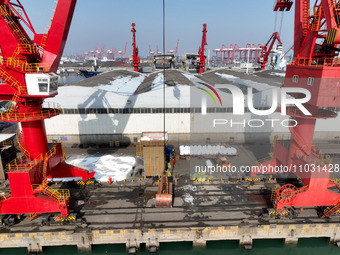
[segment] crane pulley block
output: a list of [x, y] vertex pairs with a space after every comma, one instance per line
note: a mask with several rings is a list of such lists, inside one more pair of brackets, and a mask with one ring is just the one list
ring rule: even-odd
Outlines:
[[275, 2], [273, 10], [276, 11], [290, 11], [291, 7], [292, 7], [293, 1], [289, 0], [276, 0], [276, 2]]

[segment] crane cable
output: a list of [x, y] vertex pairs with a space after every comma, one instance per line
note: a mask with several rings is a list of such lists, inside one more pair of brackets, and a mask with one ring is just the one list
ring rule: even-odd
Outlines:
[[166, 129], [166, 100], [165, 90], [166, 88], [166, 80], [165, 61], [165, 55], [166, 41], [165, 43], [166, 37], [166, 31], [165, 33], [166, 26], [165, 21], [166, 23], [165, 13], [166, 15], [165, 4], [165, 0], [163, 0], [163, 40], [163, 64], [164, 62], [163, 69], [163, 119], [164, 145], [164, 149], [166, 145], [166, 139], [165, 135]]
[[284, 12], [282, 12], [281, 21], [280, 22], [279, 35], [281, 35], [282, 28], [284, 16]]
[[[280, 33], [278, 34], [281, 35], [282, 28], [284, 16], [284, 11], [282, 12], [280, 24], [279, 29], [279, 31], [275, 30], [277, 29], [277, 15], [278, 17], [277, 12], [278, 14], [277, 10], [275, 13], [274, 28], [274, 32], [273, 30], [274, 34], [276, 32]], [[276, 2], [275, 0], [274, 3]]]
[[275, 18], [274, 25], [274, 29], [273, 33], [277, 32], [276, 31], [277, 21], [277, 12], [275, 12]]

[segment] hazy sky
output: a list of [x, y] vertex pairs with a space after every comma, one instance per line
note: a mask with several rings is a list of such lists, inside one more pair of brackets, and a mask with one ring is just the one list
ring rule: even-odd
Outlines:
[[[197, 52], [202, 38], [202, 24], [206, 22], [208, 31], [207, 37], [208, 43], [207, 48], [211, 50], [219, 47], [223, 44], [228, 45], [236, 43], [241, 47], [247, 43], [262, 44], [266, 43], [274, 31], [275, 12], [272, 11], [274, 0], [166, 0], [166, 50], [174, 49], [178, 40], [180, 40], [179, 51], [181, 55], [185, 52]], [[157, 44], [162, 51], [162, 6], [163, 0], [78, 0], [69, 35], [68, 41], [65, 50], [65, 54], [75, 54], [95, 49], [97, 43], [100, 49], [104, 43], [106, 49], [116, 48], [118, 50], [124, 49], [126, 41], [128, 45], [127, 53], [131, 54], [132, 34], [130, 30], [132, 21], [136, 23], [137, 39], [140, 55], [144, 56], [148, 55], [148, 45], [155, 52]], [[48, 22], [54, 0], [21, 0], [37, 32], [43, 33]], [[284, 14], [281, 36], [284, 45], [284, 49], [288, 49], [293, 43], [293, 19], [294, 9]], [[282, 12], [277, 14], [277, 30], [279, 30]]]

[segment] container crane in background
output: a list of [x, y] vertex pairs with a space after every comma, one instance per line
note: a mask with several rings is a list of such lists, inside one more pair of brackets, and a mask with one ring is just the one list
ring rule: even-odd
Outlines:
[[102, 47], [99, 51], [98, 44], [96, 44], [96, 48], [95, 49], [88, 52], [92, 58], [95, 58], [100, 59], [104, 57], [105, 53], [105, 47], [103, 43], [102, 46]]
[[231, 54], [231, 58], [234, 62], [235, 63], [240, 61], [240, 53], [238, 44], [231, 44], [230, 47], [232, 49]]
[[149, 47], [149, 56], [151, 59], [154, 55], [155, 54], [151, 49], [150, 44]]
[[119, 54], [120, 54], [121, 58], [124, 58], [126, 53], [127, 47], [127, 42], [126, 42], [124, 50], [120, 50], [116, 52]]
[[178, 57], [178, 49], [179, 45], [179, 41], [178, 39], [176, 47], [175, 48], [175, 49], [167, 51], [167, 53], [174, 54], [175, 57]]
[[108, 59], [114, 59], [118, 53], [117, 49], [113, 48], [109, 50], [106, 50], [106, 55]]
[[[291, 106], [280, 110], [285, 114], [290, 115], [297, 125], [290, 127], [291, 136], [289, 147], [286, 141], [280, 140], [276, 141], [272, 160], [261, 164], [260, 173], [264, 173], [263, 166], [269, 169], [279, 166], [293, 166], [294, 172], [303, 182], [303, 187], [297, 187], [291, 184], [284, 185], [272, 194], [274, 207], [278, 211], [291, 207], [315, 207], [324, 208], [322, 217], [327, 217], [336, 213], [340, 208], [340, 181], [335, 178], [330, 178], [330, 174], [334, 170], [334, 166], [313, 143], [313, 136], [317, 119], [329, 119], [337, 116], [336, 108], [340, 106], [340, 91], [339, 87], [340, 77], [340, 64], [338, 56], [340, 40], [339, 25], [340, 13], [338, 1], [322, 0], [316, 0], [310, 14], [310, 0], [296, 0], [295, 5], [294, 50], [294, 57], [291, 65], [287, 66], [286, 74], [283, 88], [303, 88], [309, 91], [311, 95], [310, 100], [302, 105], [310, 113], [302, 112], [297, 106]], [[277, 0], [273, 10], [281, 11], [290, 10], [293, 1]], [[294, 93], [292, 97], [301, 98], [301, 93]], [[270, 170], [265, 173], [274, 174], [275, 171]], [[333, 186], [335, 190], [329, 190]]]
[[134, 68], [134, 71], [138, 72], [139, 71], [139, 67], [140, 59], [138, 56], [138, 47], [136, 45], [136, 34], [135, 36], [136, 31], [135, 27], [135, 23], [132, 23], [131, 26], [132, 26], [131, 31], [133, 35], [133, 40], [132, 44], [133, 48], [132, 63]]
[[[277, 47], [277, 51], [282, 53], [282, 43], [278, 32], [274, 32], [268, 41], [264, 46], [260, 46], [261, 50], [261, 53], [259, 59], [258, 57], [258, 62], [261, 66], [261, 70], [265, 70], [265, 68], [268, 62], [269, 56], [271, 52], [276, 41], [278, 42]], [[277, 61], [280, 59], [276, 58], [276, 62]]]
[[93, 58], [98, 56], [99, 52], [98, 48], [98, 44], [96, 44], [96, 48], [95, 49], [90, 51], [89, 53], [91, 54], [91, 58], [92, 56]]
[[159, 55], [163, 53], [160, 51], [159, 50], [158, 45], [156, 45], [156, 55]]
[[222, 62], [222, 59], [223, 49], [227, 47], [223, 44], [220, 48], [217, 48], [212, 51], [215, 52], [216, 56], [215, 54], [215, 58], [218, 60], [221, 60]]
[[207, 39], [206, 37], [207, 31], [206, 27], [208, 26], [205, 24], [203, 24], [203, 29], [202, 42], [200, 48], [199, 46], [198, 55], [199, 55], [197, 60], [198, 62], [198, 73], [203, 73], [205, 70], [205, 66], [206, 58], [204, 54], [205, 48], [205, 47], [207, 44]]
[[[45, 129], [44, 119], [50, 118], [59, 115], [61, 111], [60, 106], [52, 103], [44, 104], [43, 99], [57, 96], [58, 80], [57, 71], [62, 55], [68, 34], [76, 3], [76, 0], [58, 0], [49, 24], [49, 31], [45, 34], [37, 34], [19, 0], [0, 0], [0, 46], [3, 56], [0, 65], [0, 78], [3, 82], [0, 91], [0, 101], [12, 101], [6, 112], [0, 114], [0, 120], [6, 122], [16, 122], [21, 123], [21, 131], [17, 131], [17, 138], [20, 149], [23, 155], [8, 164], [8, 176], [11, 192], [0, 199], [0, 214], [26, 214], [53, 213], [60, 212], [63, 217], [69, 214], [68, 204], [70, 197], [69, 190], [53, 190], [48, 183], [48, 178], [81, 177], [85, 179], [92, 178], [94, 174], [79, 168], [66, 164], [61, 144], [48, 145]], [[34, 37], [32, 39], [24, 28], [24, 24]]]
[[105, 54], [105, 46], [106, 45], [102, 44], [102, 49], [101, 47], [100, 52], [98, 58], [99, 59], [100, 59], [104, 58]]

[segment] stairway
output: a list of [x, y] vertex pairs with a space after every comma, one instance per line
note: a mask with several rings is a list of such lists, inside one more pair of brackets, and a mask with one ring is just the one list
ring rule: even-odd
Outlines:
[[330, 180], [334, 185], [335, 183], [335, 185], [340, 191], [340, 180], [336, 178], [331, 178]]
[[332, 216], [333, 215], [337, 213], [340, 209], [340, 198], [336, 200], [333, 204], [326, 208], [323, 212], [323, 216], [322, 216], [323, 218]]
[[19, 21], [18, 19], [7, 5], [3, 4], [1, 5], [0, 6], [0, 15], [4, 17], [6, 19], [9, 26], [12, 30], [16, 36], [19, 41], [24, 45], [31, 44], [30, 40], [27, 37], [21, 30], [17, 24]]
[[26, 86], [24, 86], [20, 83], [12, 76], [5, 71], [0, 64], [0, 77], [2, 77], [2, 80], [12, 87], [18, 92], [16, 93], [20, 95], [24, 94], [27, 94], [27, 90]]
[[20, 131], [18, 127], [16, 134], [17, 138], [17, 141], [20, 149], [23, 154], [27, 159], [31, 159], [30, 153], [25, 149], [23, 136], [21, 131]]
[[279, 186], [275, 186], [272, 191], [271, 196], [271, 200], [274, 208], [275, 208], [277, 195], [277, 190], [281, 187]]
[[302, 137], [295, 131], [294, 127], [291, 127], [289, 128], [291, 133], [292, 137], [300, 149], [307, 155], [311, 154], [310, 153], [310, 149], [312, 148], [309, 148], [306, 144], [306, 143]]
[[51, 26], [52, 22], [55, 12], [58, 2], [58, 0], [54, 0], [54, 1], [51, 14], [50, 16], [49, 23], [45, 29], [45, 33], [43, 35], [41, 43], [41, 46], [44, 47], [46, 46], [47, 36], [48, 33]]

